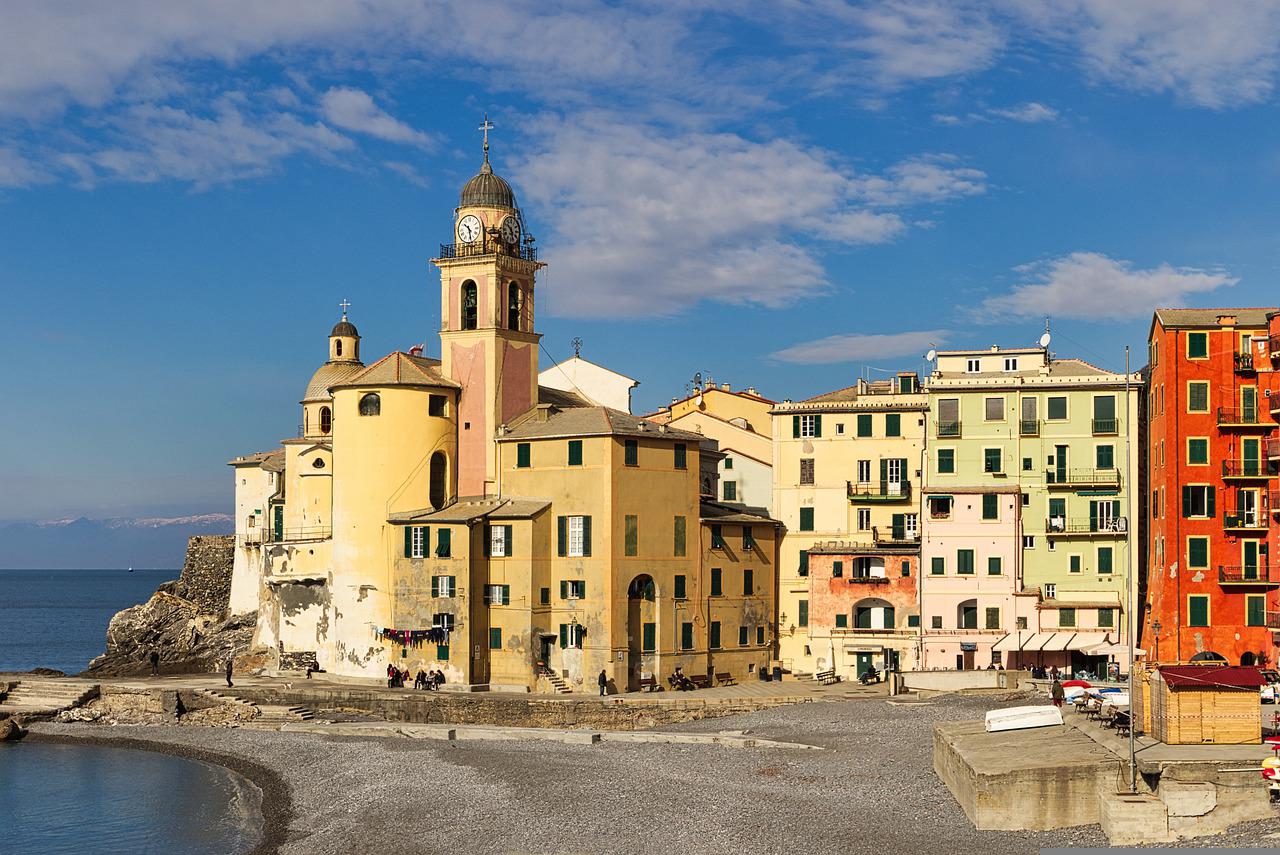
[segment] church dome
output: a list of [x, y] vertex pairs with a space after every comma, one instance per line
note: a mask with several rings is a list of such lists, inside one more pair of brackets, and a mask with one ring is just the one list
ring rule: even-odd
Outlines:
[[494, 173], [488, 161], [487, 154], [479, 173], [464, 184], [460, 196], [460, 207], [474, 206], [516, 208], [515, 198], [511, 187], [504, 179]]
[[329, 337], [345, 336], [346, 337], [358, 337], [359, 334], [355, 325], [348, 321], [344, 313], [342, 320], [341, 320], [334, 326]]
[[328, 362], [320, 366], [313, 375], [307, 386], [302, 403], [325, 401], [331, 400], [330, 388], [347, 380], [364, 370], [364, 365], [359, 362]]

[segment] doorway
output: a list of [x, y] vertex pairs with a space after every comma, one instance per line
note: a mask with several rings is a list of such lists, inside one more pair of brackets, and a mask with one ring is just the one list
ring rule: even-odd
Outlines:
[[857, 652], [855, 655], [856, 664], [855, 665], [855, 675], [859, 680], [873, 666], [873, 653], [867, 652]]
[[548, 635], [544, 635], [540, 637], [539, 660], [547, 669], [550, 669], [550, 663], [555, 637]]
[[627, 638], [628, 649], [627, 678], [628, 691], [640, 690], [640, 681], [644, 672], [652, 669], [656, 654], [656, 594], [654, 581], [648, 574], [635, 577], [628, 587]]

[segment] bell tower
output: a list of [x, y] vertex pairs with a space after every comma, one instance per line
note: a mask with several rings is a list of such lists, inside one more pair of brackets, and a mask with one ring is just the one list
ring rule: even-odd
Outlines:
[[497, 494], [497, 451], [495, 439], [498, 426], [527, 411], [537, 403], [539, 334], [534, 331], [534, 293], [536, 273], [543, 265], [537, 261], [532, 239], [524, 234], [522, 217], [510, 185], [493, 171], [488, 159], [488, 131], [494, 127], [486, 118], [480, 129], [484, 134], [484, 157], [480, 171], [463, 186], [455, 216], [452, 242], [440, 245], [440, 256], [431, 261], [441, 270], [441, 341], [443, 374], [462, 386], [457, 415], [458, 433], [458, 496]]

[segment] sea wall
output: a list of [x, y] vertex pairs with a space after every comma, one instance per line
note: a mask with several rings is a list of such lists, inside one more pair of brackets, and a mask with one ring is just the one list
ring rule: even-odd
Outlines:
[[190, 536], [181, 573], [173, 592], [194, 604], [200, 613], [224, 618], [229, 608], [235, 545], [235, 535]]

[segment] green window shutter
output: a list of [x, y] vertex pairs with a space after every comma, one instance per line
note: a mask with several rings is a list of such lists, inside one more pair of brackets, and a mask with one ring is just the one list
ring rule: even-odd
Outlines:
[[857, 417], [857, 436], [862, 437], [870, 437], [872, 434], [872, 416], [869, 414], [859, 414]]
[[583, 557], [591, 557], [591, 516], [584, 516], [582, 524], [583, 528], [582, 534], [583, 546]]
[[1096, 447], [1096, 467], [1099, 469], [1110, 469], [1114, 467], [1114, 447], [1109, 445], [1101, 445]]
[[557, 555], [562, 558], [567, 556], [567, 516], [557, 516]]
[[799, 531], [814, 531], [814, 509], [811, 507], [804, 507], [800, 509]]
[[945, 572], [945, 559], [939, 556], [931, 557], [931, 575], [943, 575]]
[[439, 644], [437, 647], [437, 660], [442, 661], [448, 661], [450, 654], [450, 649], [448, 644]]
[[724, 544], [721, 525], [717, 524], [710, 525], [711, 535], [711, 549], [724, 549]]
[[901, 540], [905, 538], [905, 514], [893, 514], [891, 517], [891, 535], [894, 540]]
[[674, 599], [684, 599], [687, 597], [686, 590], [686, 576], [682, 574], [674, 575]]
[[583, 459], [583, 446], [581, 440], [570, 440], [568, 443], [568, 465], [573, 466], [578, 466], [582, 465]]
[[1114, 628], [1114, 610], [1109, 608], [1100, 608], [1098, 612], [1098, 624], [1100, 628]]
[[1181, 492], [1181, 505], [1182, 517], [1185, 518], [1189, 517], [1191, 489], [1189, 486], [1183, 485]]
[[435, 576], [431, 576], [431, 597], [435, 598], [439, 596], [439, 577]]
[[906, 560], [902, 560], [900, 567], [900, 575], [905, 578], [910, 576], [910, 562]]
[[690, 650], [694, 647], [693, 636], [694, 625], [690, 622], [685, 622], [681, 624], [681, 649], [686, 650]]
[[985, 520], [994, 520], [999, 518], [999, 498], [998, 494], [994, 494], [984, 493], [982, 497], [982, 518]]
[[822, 435], [822, 426], [821, 422], [822, 416], [819, 414], [814, 416], [814, 437], [819, 439]]
[[955, 472], [954, 449], [939, 449], [937, 453], [937, 466], [939, 474], [952, 474]]
[[447, 528], [440, 528], [437, 533], [437, 542], [436, 553], [437, 557], [451, 557], [451, 529]]
[[974, 550], [962, 549], [957, 551], [957, 574], [964, 575], [973, 575]]
[[765, 628], [762, 626], [757, 626], [756, 637], [756, 645], [765, 645]]
[[1089, 530], [1093, 532], [1098, 530], [1098, 501], [1090, 501], [1089, 505], [1090, 515]]
[[513, 525], [504, 525], [502, 527], [504, 531], [504, 538], [506, 557], [511, 557], [514, 555], [513, 532]]
[[568, 628], [567, 624], [559, 624], [559, 642], [562, 649], [568, 648]]
[[498, 650], [502, 649], [502, 632], [501, 628], [490, 628], [489, 633], [489, 645], [490, 649]]
[[1209, 624], [1209, 597], [1201, 595], [1194, 595], [1189, 597], [1188, 612], [1188, 625], [1194, 627], [1207, 627]]
[[990, 556], [988, 559], [988, 575], [1001, 575], [1002, 571], [1002, 559], [998, 556]]
[[624, 440], [624, 465], [630, 466], [634, 466], [638, 465], [638, 442], [635, 440]]
[[1199, 538], [1193, 538], [1188, 541], [1188, 565], [1192, 568], [1204, 568], [1208, 566], [1208, 550], [1207, 539]]
[[1211, 518], [1216, 516], [1216, 488], [1210, 485], [1206, 491], [1206, 514]]
[[412, 526], [405, 526], [404, 531], [404, 557], [408, 558], [412, 556]]
[[803, 576], [808, 576], [809, 572], [809, 552], [806, 550], [800, 550], [799, 555], [799, 568], [798, 575]]
[[1098, 564], [1098, 573], [1102, 575], [1110, 575], [1113, 571], [1113, 552], [1112, 547], [1099, 547], [1097, 556]]
[[1074, 608], [1064, 608], [1059, 610], [1059, 627], [1072, 628], [1076, 627], [1076, 612]]
[[626, 515], [624, 518], [624, 554], [627, 556], [636, 556], [638, 553], [638, 517], [634, 515]]
[[586, 596], [585, 579], [578, 584], [580, 599], [585, 599], [587, 595]]
[[744, 569], [743, 574], [743, 596], [753, 596], [754, 592], [753, 569]]
[[491, 553], [492, 539], [492, 526], [485, 523], [483, 531], [483, 555], [486, 557], [490, 557]]
[[502, 605], [509, 605], [511, 601], [510, 592], [510, 585], [501, 585], [502, 599]]
[[517, 443], [517, 468], [530, 468], [531, 447], [529, 443]]
[[677, 443], [674, 448], [674, 469], [683, 470], [687, 468], [687, 446], [682, 443]]
[[793, 438], [800, 438], [800, 415], [794, 415], [792, 424], [793, 430]]
[[894, 413], [890, 413], [886, 415], [886, 436], [891, 437], [897, 437], [901, 435], [901, 418], [900, 414]]
[[744, 626], [739, 626], [739, 636], [738, 640], [739, 646], [747, 646], [749, 642], [748, 627]]
[[1265, 626], [1265, 596], [1261, 595], [1248, 595], [1246, 598], [1246, 626]]
[[568, 599], [568, 584], [567, 580], [560, 580], [560, 599]]
[[710, 593], [711, 596], [720, 596], [722, 593], [722, 572], [721, 568], [711, 568]]
[[917, 613], [913, 615], [908, 615], [907, 620], [907, 624], [908, 628], [919, 628], [920, 624], [920, 617]]
[[808, 600], [798, 600], [798, 612], [797, 623], [799, 627], [807, 627], [809, 622], [809, 604]]
[[550, 605], [550, 588], [546, 587], [540, 587], [540, 605]]
[[844, 613], [835, 614], [835, 624], [836, 628], [847, 628], [848, 624], [848, 615]]
[[646, 652], [651, 652], [656, 650], [656, 624], [651, 622], [645, 622], [642, 628], [642, 649]]
[[721, 624], [717, 621], [710, 622], [710, 641], [709, 645], [711, 649], [720, 649], [721, 645], [720, 640], [720, 634]]
[[686, 553], [686, 518], [683, 516], [674, 516], [674, 534], [673, 553], [675, 557], [685, 557]]
[[449, 589], [451, 597], [457, 595], [456, 576], [451, 575], [447, 577], [449, 580]]
[[895, 610], [893, 606], [887, 606], [884, 610], [884, 620], [886, 628], [891, 629], [896, 628]]
[[888, 480], [888, 459], [879, 459], [879, 480], [883, 486]]

